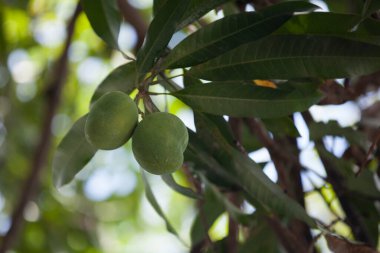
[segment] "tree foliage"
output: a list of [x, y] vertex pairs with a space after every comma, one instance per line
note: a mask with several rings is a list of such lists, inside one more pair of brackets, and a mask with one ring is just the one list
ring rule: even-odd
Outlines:
[[[285, 1], [155, 0], [146, 14], [123, 0], [84, 0], [79, 2], [72, 18], [67, 20], [66, 39], [61, 49], [47, 46], [35, 35], [36, 42], [21, 30], [33, 18], [25, 6], [35, 10], [37, 19], [43, 17], [43, 10], [30, 3], [1, 3], [0, 18], [6, 21], [0, 27], [0, 74], [0, 104], [4, 104], [0, 121], [0, 164], [4, 164], [0, 179], [0, 224], [3, 215], [11, 226], [3, 228], [1, 253], [12, 247], [18, 252], [72, 252], [112, 252], [105, 241], [129, 241], [139, 231], [155, 231], [140, 217], [144, 207], [141, 201], [143, 193], [170, 233], [175, 236], [185, 252], [241, 253], [250, 252], [375, 252], [379, 245], [379, 144], [380, 6], [376, 1]], [[98, 150], [86, 140], [85, 125], [88, 113], [102, 95], [119, 90], [133, 98], [141, 117], [161, 111], [177, 114], [187, 123], [188, 141], [182, 166], [174, 173], [158, 176], [147, 173], [134, 162], [130, 141], [120, 149], [109, 152]], [[90, 202], [86, 189], [110, 186], [112, 182], [89, 186], [90, 179], [103, 167], [109, 175], [113, 166], [128, 174], [118, 181], [121, 189], [133, 184], [131, 192], [118, 194], [117, 188], [99, 203]], [[108, 69], [108, 74], [96, 80], [96, 87], [84, 86], [74, 72], [96, 76], [96, 70], [79, 66], [87, 59], [97, 57], [108, 63], [116, 54], [121, 62]], [[122, 29], [127, 26], [122, 17], [141, 34], [141, 26], [130, 20], [135, 15], [151, 20], [145, 28], [145, 40], [141, 47], [126, 49], [120, 39]], [[39, 65], [39, 76], [26, 81], [17, 75], [17, 59], [29, 60], [32, 56]], [[76, 61], [75, 48], [84, 43], [88, 51], [86, 56]], [[163, 123], [153, 131], [157, 136], [170, 134]], [[162, 199], [164, 194], [179, 202], [164, 208]], [[59, 132], [49, 155], [50, 129]], [[30, 82], [37, 91], [29, 100], [24, 90]], [[190, 207], [192, 213], [191, 226], [183, 224]], [[35, 117], [44, 117], [43, 128], [38, 135], [40, 122]], [[355, 107], [359, 118], [351, 119], [355, 112], [348, 109]], [[266, 158], [260, 161], [260, 152], [266, 152]], [[48, 49], [55, 54], [49, 57], [44, 54]], [[219, 224], [224, 224], [229, 228], [215, 229]], [[40, 182], [47, 194], [36, 187]], [[182, 157], [176, 149], [170, 154]], [[24, 218], [28, 221], [24, 226], [19, 225]], [[48, 171], [42, 168], [52, 168], [52, 178]], [[341, 120], [352, 117], [348, 124]], [[14, 197], [14, 190], [22, 197]], [[186, 112], [187, 118], [177, 112]], [[58, 124], [66, 124], [63, 130]], [[35, 148], [35, 156], [29, 155]], [[126, 234], [117, 233], [118, 228]], [[62, 105], [58, 111], [58, 100]]]

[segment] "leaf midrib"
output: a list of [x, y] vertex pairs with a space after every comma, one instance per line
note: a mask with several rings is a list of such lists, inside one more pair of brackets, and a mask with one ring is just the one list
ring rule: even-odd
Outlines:
[[[366, 60], [377, 59], [377, 57], [380, 61], [380, 56], [373, 56], [375, 57], [368, 56], [362, 57], [348, 56], [340, 55], [338, 56], [334, 55], [332, 56], [307, 56], [287, 57], [267, 58], [256, 60], [251, 60], [235, 62], [232, 64], [217, 65], [216, 62], [207, 62], [196, 67], [196, 70], [193, 72], [198, 72], [211, 71], [215, 69], [217, 69], [234, 66], [239, 65], [244, 65], [249, 64], [260, 63], [268, 61], [281, 61], [286, 60], [307, 59], [327, 59], [331, 58], [350, 59], [361, 59]], [[213, 65], [216, 67], [209, 67], [206, 65]], [[201, 71], [198, 70], [199, 67]], [[222, 59], [218, 59], [216, 60], [220, 60]]]
[[[178, 58], [175, 62], [178, 62], [179, 60], [183, 60], [183, 58], [187, 57], [195, 52], [197, 52], [203, 50], [207, 48], [211, 45], [215, 44], [218, 42], [231, 37], [234, 37], [236, 34], [241, 33], [246, 30], [250, 29], [253, 27], [258, 26], [265, 22], [265, 21], [269, 20], [273, 18], [277, 18], [280, 16], [286, 16], [284, 15], [286, 14], [282, 15], [268, 17], [259, 21], [260, 22], [256, 22], [249, 26], [239, 30], [235, 32], [230, 33], [225, 36], [218, 37], [218, 39], [212, 40], [208, 42], [210, 43], [202, 44], [205, 46], [201, 48], [195, 48], [195, 50], [189, 51], [191, 50], [186, 50], [186, 52], [190, 52], [189, 53], [182, 55], [182, 56], [178, 61]], [[223, 20], [224, 22], [226, 21], [224, 20]], [[198, 36], [200, 35], [198, 34], [197, 34]], [[173, 62], [171, 63], [172, 65], [173, 63]], [[195, 33], [194, 36], [196, 35]]]

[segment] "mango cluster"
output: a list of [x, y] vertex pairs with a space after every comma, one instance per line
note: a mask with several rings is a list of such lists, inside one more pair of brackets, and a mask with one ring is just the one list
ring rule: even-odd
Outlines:
[[128, 140], [132, 138], [132, 150], [135, 157], [140, 166], [145, 170], [153, 174], [160, 175], [173, 172], [181, 167], [184, 159], [183, 155], [188, 143], [188, 135], [187, 128], [179, 118], [174, 115], [163, 112], [159, 112], [148, 114], [144, 117], [142, 121], [138, 122], [138, 110], [136, 105], [132, 99], [125, 93], [117, 91], [113, 91], [104, 95], [94, 103], [88, 115], [85, 126], [85, 132], [88, 142], [98, 149], [109, 150], [115, 149], [125, 144]]

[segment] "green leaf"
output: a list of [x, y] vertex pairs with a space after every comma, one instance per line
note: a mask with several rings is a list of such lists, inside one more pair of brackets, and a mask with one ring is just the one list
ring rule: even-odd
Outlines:
[[181, 20], [177, 26], [177, 30], [181, 29], [187, 25], [197, 20], [208, 12], [212, 10], [226, 2], [230, 1], [232, 0], [190, 0], [190, 4], [181, 19]]
[[181, 194], [190, 198], [196, 199], [200, 199], [201, 197], [200, 195], [196, 193], [190, 188], [179, 185], [174, 179], [172, 175], [173, 174], [165, 174], [161, 176], [161, 177], [166, 184], [175, 191]]
[[201, 79], [222, 81], [233, 80], [270, 79], [324, 78], [340, 78], [358, 76], [372, 73], [380, 69], [380, 46], [339, 38], [325, 36], [303, 35], [278, 35], [265, 38], [256, 42], [247, 43], [205, 63], [196, 66], [191, 69], [189, 73]]
[[137, 68], [140, 74], [144, 74], [150, 71], [153, 66], [158, 58], [169, 42], [172, 36], [175, 31], [178, 24], [179, 20], [183, 14], [186, 10], [189, 4], [189, 0], [167, 0], [163, 6], [161, 7], [149, 26], [146, 38], [144, 43], [137, 55]]
[[269, 225], [266, 219], [268, 218], [263, 215], [261, 215], [256, 212], [254, 216], [255, 220], [256, 220], [257, 224], [251, 228], [250, 235], [241, 246], [238, 253], [277, 253], [282, 252], [280, 249], [280, 244], [276, 235], [273, 230]]
[[315, 227], [315, 223], [313, 219], [309, 217], [304, 209], [294, 200], [285, 194], [279, 186], [271, 181], [257, 164], [246, 155], [238, 151], [227, 143], [221, 134], [209, 119], [203, 114], [197, 114], [195, 120], [198, 137], [203, 140], [203, 143], [207, 144], [208, 151], [213, 155], [218, 162], [228, 169], [232, 179], [252, 198], [265, 206], [267, 210], [284, 216], [288, 218], [295, 218], [305, 222], [311, 227]]
[[231, 180], [230, 176], [226, 169], [221, 166], [218, 161], [207, 152], [202, 142], [197, 135], [197, 134], [189, 130], [189, 143], [187, 148], [184, 153], [185, 161], [194, 171], [198, 172], [205, 173], [208, 179], [213, 183], [221, 187], [225, 188], [234, 189], [238, 188]]
[[210, 228], [215, 221], [225, 210], [224, 206], [210, 190], [205, 190], [203, 198], [204, 200], [200, 206], [199, 211], [193, 222], [190, 233], [191, 237], [191, 243], [193, 246], [196, 245], [206, 238], [207, 235]]
[[167, 0], [154, 0], [153, 3], [153, 12], [154, 16], [158, 13], [159, 9], [165, 4]]
[[294, 16], [290, 19], [279, 29], [274, 33], [283, 35], [294, 34], [303, 34], [327, 36], [331, 36], [338, 37], [380, 45], [380, 22], [373, 19], [364, 19], [356, 29], [353, 29], [362, 17], [356, 15], [336, 13], [316, 12], [307, 14]]
[[184, 243], [184, 242], [179, 235], [175, 229], [171, 224], [164, 213], [156, 199], [151, 188], [148, 180], [146, 176], [144, 171], [141, 169], [142, 178], [144, 183], [145, 192], [147, 199], [154, 209], [159, 216], [164, 220], [166, 227], [168, 231], [169, 232], [176, 236], [180, 241]]
[[124, 92], [128, 94], [132, 92], [135, 88], [137, 83], [137, 73], [136, 66], [135, 62], [131, 62], [118, 67], [111, 72], [100, 84], [95, 91], [95, 92], [91, 99], [91, 104], [92, 104], [103, 95], [111, 91], [120, 91]]
[[277, 29], [289, 19], [294, 11], [306, 11], [316, 7], [315, 5], [301, 1], [293, 1], [275, 5], [259, 12], [247, 12], [228, 16], [212, 23], [192, 34], [175, 47], [164, 61], [163, 65], [173, 68], [192, 66], [206, 61], [247, 42], [254, 41], [268, 35]]
[[285, 116], [297, 111], [303, 111], [319, 101], [321, 97], [318, 92], [305, 92], [300, 89], [275, 89], [256, 86], [241, 82], [228, 82], [224, 83], [210, 83], [202, 85], [191, 86], [172, 94], [184, 102], [195, 110], [212, 114], [223, 115], [227, 115], [241, 117], [249, 117], [272, 118]]
[[89, 143], [87, 141], [85, 137], [84, 128], [87, 117], [87, 114], [75, 122], [72, 127], [62, 140], [58, 146], [53, 159], [53, 181], [54, 185], [58, 188], [64, 185], [69, 183], [74, 177], [90, 160], [95, 154], [97, 150]]
[[293, 121], [288, 117], [281, 117], [283, 118], [264, 119], [262, 120], [265, 126], [270, 132], [276, 136], [285, 136], [283, 135], [294, 137], [300, 137], [300, 135]]
[[101, 38], [110, 46], [116, 49], [120, 48], [118, 47], [118, 37], [121, 24], [122, 20], [121, 16], [118, 10], [116, 0], [81, 0], [82, 5], [84, 10], [91, 25], [96, 34]]
[[359, 193], [363, 196], [367, 196], [371, 198], [380, 198], [380, 191], [377, 189], [373, 173], [367, 169], [362, 171], [358, 176], [356, 176], [353, 169], [355, 165], [351, 161], [336, 157], [336, 156], [326, 150], [322, 145], [317, 143], [316, 148], [321, 157], [322, 158], [331, 163], [334, 167], [330, 168], [336, 170], [335, 174], [336, 173], [341, 176], [342, 180], [342, 184], [348, 195], [356, 193]]
[[225, 196], [213, 185], [202, 175], [201, 174], [202, 181], [205, 183], [206, 191], [209, 190], [215, 197], [225, 208], [228, 212], [230, 216], [241, 224], [247, 226], [252, 225], [253, 221], [253, 215], [244, 213], [234, 205], [228, 200], [227, 196]]
[[360, 146], [365, 149], [369, 148], [366, 140], [367, 138], [363, 132], [359, 132], [351, 127], [341, 127], [337, 121], [329, 121], [328, 123], [318, 122], [314, 122], [309, 125], [310, 139], [315, 140], [320, 140], [324, 137], [328, 135], [336, 136], [340, 136], [346, 138], [351, 144], [355, 144]]

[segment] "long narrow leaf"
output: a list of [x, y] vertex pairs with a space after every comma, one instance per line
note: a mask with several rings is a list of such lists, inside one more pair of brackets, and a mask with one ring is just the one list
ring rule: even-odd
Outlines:
[[161, 176], [161, 177], [166, 184], [175, 191], [181, 194], [190, 198], [196, 199], [200, 199], [201, 197], [200, 195], [195, 192], [190, 188], [179, 185], [174, 179], [172, 175], [173, 174], [165, 174]]
[[175, 229], [171, 224], [164, 213], [156, 199], [151, 188], [148, 180], [146, 176], [144, 171], [141, 168], [142, 179], [143, 179], [145, 191], [147, 199], [154, 209], [159, 216], [164, 220], [167, 230], [174, 235], [182, 242], [184, 242], [181, 238], [178, 233]]
[[78, 120], [72, 127], [63, 139], [59, 145], [54, 155], [53, 162], [53, 180], [55, 187], [59, 188], [64, 185], [69, 183], [74, 177], [89, 161], [95, 154], [97, 150], [86, 140], [84, 132], [84, 128], [87, 117], [87, 114]]
[[117, 7], [116, 0], [81, 0], [82, 5], [92, 27], [98, 36], [104, 40], [107, 44], [114, 48], [118, 49], [118, 37], [121, 23], [122, 19]]
[[285, 116], [297, 111], [303, 111], [319, 101], [322, 96], [317, 92], [305, 92], [301, 89], [285, 90], [260, 87], [239, 82], [232, 83], [218, 84], [212, 83], [201, 85], [191, 86], [172, 94], [187, 104], [195, 110], [220, 115], [227, 115], [241, 117], [249, 117], [272, 118]]
[[137, 68], [140, 74], [144, 74], [148, 72], [153, 66], [156, 61], [169, 42], [172, 36], [175, 31], [179, 21], [182, 16], [186, 10], [189, 4], [189, 0], [167, 0], [163, 6], [159, 10], [156, 16], [155, 16], [148, 29], [147, 35], [143, 46], [139, 52], [137, 56]]
[[279, 35], [275, 36], [270, 36], [259, 41], [245, 44], [205, 63], [199, 65], [191, 69], [189, 73], [199, 78], [209, 80], [240, 80], [263, 79], [284, 79], [307, 78], [340, 78], [358, 76], [372, 73], [380, 69], [380, 46], [339, 38], [324, 36], [300, 35]]
[[206, 61], [247, 42], [254, 41], [268, 35], [277, 29], [283, 24], [292, 16], [293, 12], [300, 11], [307, 11], [317, 8], [313, 4], [302, 1], [293, 1], [279, 4], [267, 8], [260, 12], [250, 12], [231, 15], [214, 22], [192, 34], [175, 47], [166, 59], [163, 65], [173, 68], [192, 66]]
[[279, 214], [281, 214], [289, 218], [296, 218], [305, 222], [311, 227], [315, 227], [315, 222], [308, 216], [306, 212], [299, 204], [284, 193], [279, 186], [274, 183], [268, 178], [257, 164], [247, 156], [243, 154], [228, 144], [217, 129], [207, 117], [203, 114], [197, 114], [196, 121], [197, 132], [204, 143], [208, 143], [209, 152], [211, 152], [219, 162], [229, 169], [229, 172], [233, 178], [245, 191], [251, 197], [256, 201], [263, 205], [269, 210]]
[[337, 13], [317, 12], [313, 13], [298, 15], [294, 16], [290, 19], [279, 29], [274, 33], [283, 35], [292, 34], [305, 34], [338, 37], [380, 45], [380, 22], [376, 20], [368, 18], [363, 20], [360, 25], [355, 29], [353, 29], [360, 20], [361, 17], [357, 15]]

